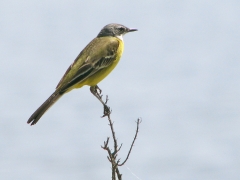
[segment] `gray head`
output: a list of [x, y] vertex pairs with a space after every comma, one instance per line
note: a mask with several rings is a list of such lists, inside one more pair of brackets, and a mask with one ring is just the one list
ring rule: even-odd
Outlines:
[[112, 23], [113, 24], [109, 24], [103, 27], [103, 28], [100, 32], [97, 37], [111, 36], [116, 37], [120, 37], [125, 34], [129, 32], [137, 31], [137, 29], [131, 29], [124, 26], [124, 25]]

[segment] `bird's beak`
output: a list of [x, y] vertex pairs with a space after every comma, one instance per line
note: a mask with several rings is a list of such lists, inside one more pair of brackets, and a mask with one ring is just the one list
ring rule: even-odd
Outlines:
[[139, 31], [137, 29], [129, 29], [128, 32], [130, 32]]

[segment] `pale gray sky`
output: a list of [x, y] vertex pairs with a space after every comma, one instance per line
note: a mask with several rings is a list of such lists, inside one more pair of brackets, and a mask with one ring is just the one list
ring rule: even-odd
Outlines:
[[125, 50], [121, 61], [112, 74], [99, 84], [104, 94], [108, 94], [110, 99], [109, 104], [113, 110], [112, 117], [119, 143], [123, 143], [123, 147], [119, 155], [124, 160], [135, 132], [137, 118], [141, 117], [143, 121], [140, 127], [140, 132], [127, 165], [119, 169], [125, 179], [137, 179], [132, 172], [142, 180], [170, 179], [175, 180], [213, 180], [238, 179], [240, 175], [240, 104], [240, 35], [240, 1], [208, 0], [162, 1], [85, 1], [29, 1], [0, 1], [0, 58], [1, 106], [0, 121], [0, 178], [5, 180], [19, 180], [34, 179], [39, 180], [92, 179], [110, 179], [111, 173], [110, 164], [106, 158], [107, 154], [100, 147], [110, 134], [107, 120], [99, 118], [102, 114], [102, 106], [89, 91], [88, 87], [73, 91], [62, 98], [45, 114], [36, 126], [31, 127], [26, 124], [28, 118], [54, 90], [65, 71], [79, 53], [98, 33], [103, 26], [109, 23], [120, 23], [131, 28], [139, 28], [138, 32], [128, 34], [124, 37]]

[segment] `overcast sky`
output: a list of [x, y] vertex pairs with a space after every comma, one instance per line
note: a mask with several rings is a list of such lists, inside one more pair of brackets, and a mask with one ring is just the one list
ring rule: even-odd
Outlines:
[[111, 179], [111, 166], [106, 157], [107, 153], [100, 147], [111, 133], [107, 120], [100, 118], [103, 110], [101, 105], [86, 86], [65, 95], [41, 118], [37, 125], [30, 127], [26, 122], [30, 116], [48, 97], [54, 90], [62, 76], [78, 54], [99, 32], [104, 25], [111, 23], [119, 23], [131, 28], [136, 28], [140, 31], [124, 35], [125, 50], [120, 63], [113, 72], [99, 84], [104, 94], [109, 96], [109, 105], [113, 109], [112, 116], [119, 143], [124, 143], [119, 155], [124, 160], [135, 132], [137, 118], [142, 117], [139, 135], [129, 160], [120, 170], [124, 179], [149, 180], [163, 179], [176, 180], [212, 180], [239, 179], [240, 175], [240, 61], [240, 1], [209, 0], [159, 1], [150, 0], [146, 1], [82, 1], [77, 0], [63, 1], [46, 0], [38, 1], [0, 1], [0, 83], [1, 108], [0, 119], [0, 178], [6, 180], [24, 180], [28, 179], [43, 180]]

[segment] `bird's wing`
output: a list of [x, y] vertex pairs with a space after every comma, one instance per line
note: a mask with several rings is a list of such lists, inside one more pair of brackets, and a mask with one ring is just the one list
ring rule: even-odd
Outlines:
[[65, 74], [59, 83], [57, 87], [62, 92], [64, 92], [71, 87], [80, 82], [86, 79], [100, 70], [107, 67], [112, 64], [116, 57], [117, 50], [119, 45], [119, 41], [115, 38], [96, 38], [88, 44], [82, 51], [78, 56], [74, 62], [67, 70]]

